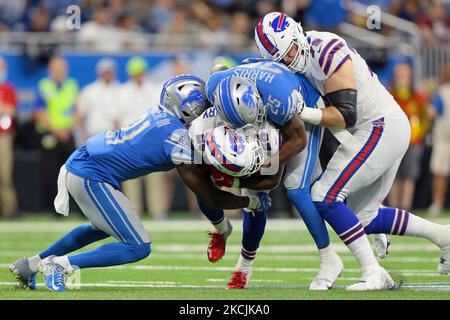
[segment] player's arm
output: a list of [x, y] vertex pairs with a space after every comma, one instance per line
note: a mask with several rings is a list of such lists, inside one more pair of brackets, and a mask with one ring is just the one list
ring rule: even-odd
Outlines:
[[277, 173], [273, 175], [262, 175], [259, 173], [246, 178], [240, 178], [234, 177], [220, 171], [212, 166], [211, 169], [211, 178], [218, 187], [239, 188], [246, 188], [254, 190], [271, 190], [277, 187], [281, 180], [283, 174], [284, 166], [281, 166]]
[[296, 112], [280, 129], [281, 135], [282, 133], [283, 143], [279, 151], [274, 157], [278, 157], [279, 164], [281, 165], [285, 164], [288, 160], [301, 151], [306, 147], [307, 141], [305, 128], [304, 124], [299, 115]]
[[327, 127], [345, 128], [354, 126], [357, 118], [357, 96], [355, 75], [353, 69], [353, 65], [351, 59], [347, 59], [330, 77], [325, 84], [325, 90], [326, 94], [324, 98], [328, 106], [323, 109], [316, 109], [304, 107], [301, 116], [304, 121], [314, 124], [320, 124]]
[[279, 184], [283, 175], [284, 167], [285, 166], [281, 166], [276, 175], [260, 175], [253, 177], [244, 178], [240, 179], [239, 183], [239, 187], [244, 188], [255, 190], [271, 190], [276, 188]]
[[182, 164], [176, 167], [181, 178], [184, 182], [206, 206], [212, 209], [237, 209], [252, 206], [250, 197], [244, 196], [246, 197], [237, 196], [231, 193], [223, 191], [215, 187], [205, 170], [201, 170], [196, 164]]

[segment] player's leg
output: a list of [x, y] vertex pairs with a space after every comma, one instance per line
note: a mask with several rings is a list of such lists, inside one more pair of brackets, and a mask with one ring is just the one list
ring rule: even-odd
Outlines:
[[69, 274], [78, 268], [86, 268], [112, 266], [138, 261], [150, 255], [150, 237], [141, 222], [137, 213], [133, 209], [131, 204], [124, 195], [107, 184], [80, 178], [69, 173], [68, 178], [70, 192], [84, 213], [95, 227], [116, 238], [119, 242], [105, 244], [95, 249], [79, 254], [68, 256], [49, 257], [43, 260], [41, 264], [43, 273], [46, 277], [46, 283], [49, 289], [57, 291], [64, 290], [64, 274]]
[[259, 244], [264, 234], [266, 222], [266, 212], [254, 212], [242, 210], [243, 218], [243, 232], [241, 252], [233, 274], [226, 287], [228, 289], [242, 289], [247, 287], [251, 277], [253, 264]]
[[[439, 247], [442, 252], [440, 262], [438, 266], [438, 272], [442, 274], [447, 274], [450, 270], [450, 225], [442, 225], [431, 222], [402, 209], [380, 206], [381, 201], [385, 198], [388, 192], [396, 173], [396, 165], [394, 165], [379, 179], [378, 188], [375, 184], [371, 190], [361, 190], [355, 198], [351, 197], [351, 202], [355, 203], [357, 215], [364, 222], [366, 234], [389, 234], [401, 236], [408, 236], [428, 239]], [[365, 206], [358, 208], [363, 202]]]
[[207, 257], [210, 262], [216, 262], [222, 258], [225, 253], [226, 243], [227, 238], [231, 234], [232, 230], [232, 225], [224, 214], [224, 211], [221, 209], [210, 209], [198, 199], [197, 199], [199, 207], [202, 212], [212, 224], [215, 230], [215, 231], [208, 233], [211, 238], [207, 251]]
[[[262, 211], [260, 212], [255, 212], [244, 209], [242, 210], [243, 220], [243, 232], [241, 253], [232, 276], [226, 287], [228, 289], [241, 289], [247, 287], [252, 273], [252, 268], [256, 253], [265, 230], [266, 222], [266, 213]], [[253, 192], [252, 190], [242, 189], [242, 195], [246, 195]]]
[[286, 171], [284, 181], [283, 181], [289, 198], [301, 216], [311, 235], [319, 251], [320, 259], [320, 268], [318, 274], [311, 284], [310, 290], [326, 290], [331, 288], [337, 278], [343, 270], [343, 264], [341, 260], [331, 247], [329, 235], [324, 220], [318, 212], [312, 200], [310, 190], [311, 180], [321, 172], [320, 164], [318, 157], [323, 129], [319, 126], [313, 126], [307, 131], [308, 141], [306, 152], [302, 152], [293, 157], [286, 165]]
[[312, 194], [319, 212], [332, 227], [353, 254], [360, 264], [362, 280], [359, 284], [349, 287], [350, 290], [383, 289], [393, 285], [393, 281], [384, 269], [380, 267], [373, 253], [365, 232], [363, 226], [353, 212], [343, 201], [350, 195], [372, 184], [396, 161], [403, 156], [409, 142], [409, 123], [402, 113], [386, 120], [384, 118], [373, 122], [369, 127], [356, 130], [353, 135], [355, 143], [350, 146], [341, 145], [332, 158], [320, 180], [313, 185]]

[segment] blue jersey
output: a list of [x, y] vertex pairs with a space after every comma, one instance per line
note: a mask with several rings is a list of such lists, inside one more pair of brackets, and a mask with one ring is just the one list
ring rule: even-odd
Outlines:
[[87, 179], [109, 183], [118, 189], [123, 181], [146, 175], [153, 172], [166, 171], [173, 169], [177, 163], [193, 162], [193, 157], [188, 132], [184, 124], [173, 115], [160, 111], [154, 113], [148, 111], [128, 126], [115, 131], [108, 131], [99, 133], [89, 138], [84, 146], [74, 152], [66, 162], [67, 170], [76, 175]]
[[229, 76], [234, 76], [251, 79], [256, 85], [263, 102], [267, 107], [267, 119], [281, 127], [290, 119], [297, 110], [297, 97], [295, 91], [300, 92], [307, 107], [315, 107], [320, 95], [318, 91], [301, 75], [290, 72], [284, 65], [268, 60], [262, 60], [257, 62], [240, 65], [230, 69], [212, 74], [208, 79], [206, 89], [208, 98], [214, 105], [214, 92], [221, 80]]

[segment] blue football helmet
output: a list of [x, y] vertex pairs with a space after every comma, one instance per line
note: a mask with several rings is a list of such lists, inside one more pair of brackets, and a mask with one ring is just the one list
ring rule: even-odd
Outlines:
[[205, 110], [211, 106], [206, 96], [205, 87], [205, 82], [201, 79], [195, 76], [186, 74], [188, 75], [182, 75], [176, 76], [168, 80], [164, 85], [161, 93], [159, 107], [165, 111], [175, 115], [177, 117], [187, 125], [188, 125]]
[[252, 81], [250, 79], [232, 76], [229, 76], [222, 80], [221, 80], [214, 93], [214, 104], [222, 120], [233, 127], [239, 128], [249, 124], [259, 127], [265, 122], [266, 116], [266, 109], [259, 94], [256, 84]]

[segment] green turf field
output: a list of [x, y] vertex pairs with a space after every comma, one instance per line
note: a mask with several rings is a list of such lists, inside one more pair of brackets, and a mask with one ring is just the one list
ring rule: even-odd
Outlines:
[[[433, 244], [421, 239], [391, 237], [392, 243], [389, 258], [382, 260], [382, 265], [397, 279], [405, 284], [398, 290], [379, 292], [350, 293], [345, 291], [345, 286], [356, 281], [359, 274], [356, 262], [331, 230], [333, 246], [344, 260], [345, 271], [332, 290], [327, 292], [309, 292], [307, 288], [318, 269], [318, 256], [315, 247], [302, 222], [298, 220], [268, 220], [266, 233], [256, 258], [250, 288], [243, 290], [224, 290], [240, 251], [241, 221], [233, 221], [234, 231], [228, 241], [227, 252], [224, 259], [213, 265], [206, 259], [207, 236], [205, 232], [211, 228], [205, 220], [146, 221], [145, 224], [153, 237], [152, 254], [140, 263], [102, 269], [82, 270], [81, 275], [81, 288], [67, 293], [50, 293], [42, 284], [42, 276], [38, 277], [40, 285], [36, 291], [26, 291], [15, 288], [15, 280], [7, 269], [10, 263], [20, 257], [36, 254], [73, 227], [85, 222], [73, 217], [54, 220], [43, 218], [27, 218], [16, 221], [0, 222], [0, 299], [391, 299], [450, 299], [450, 277], [437, 274], [436, 269], [440, 252]], [[450, 218], [434, 220], [440, 223], [450, 224]]]

